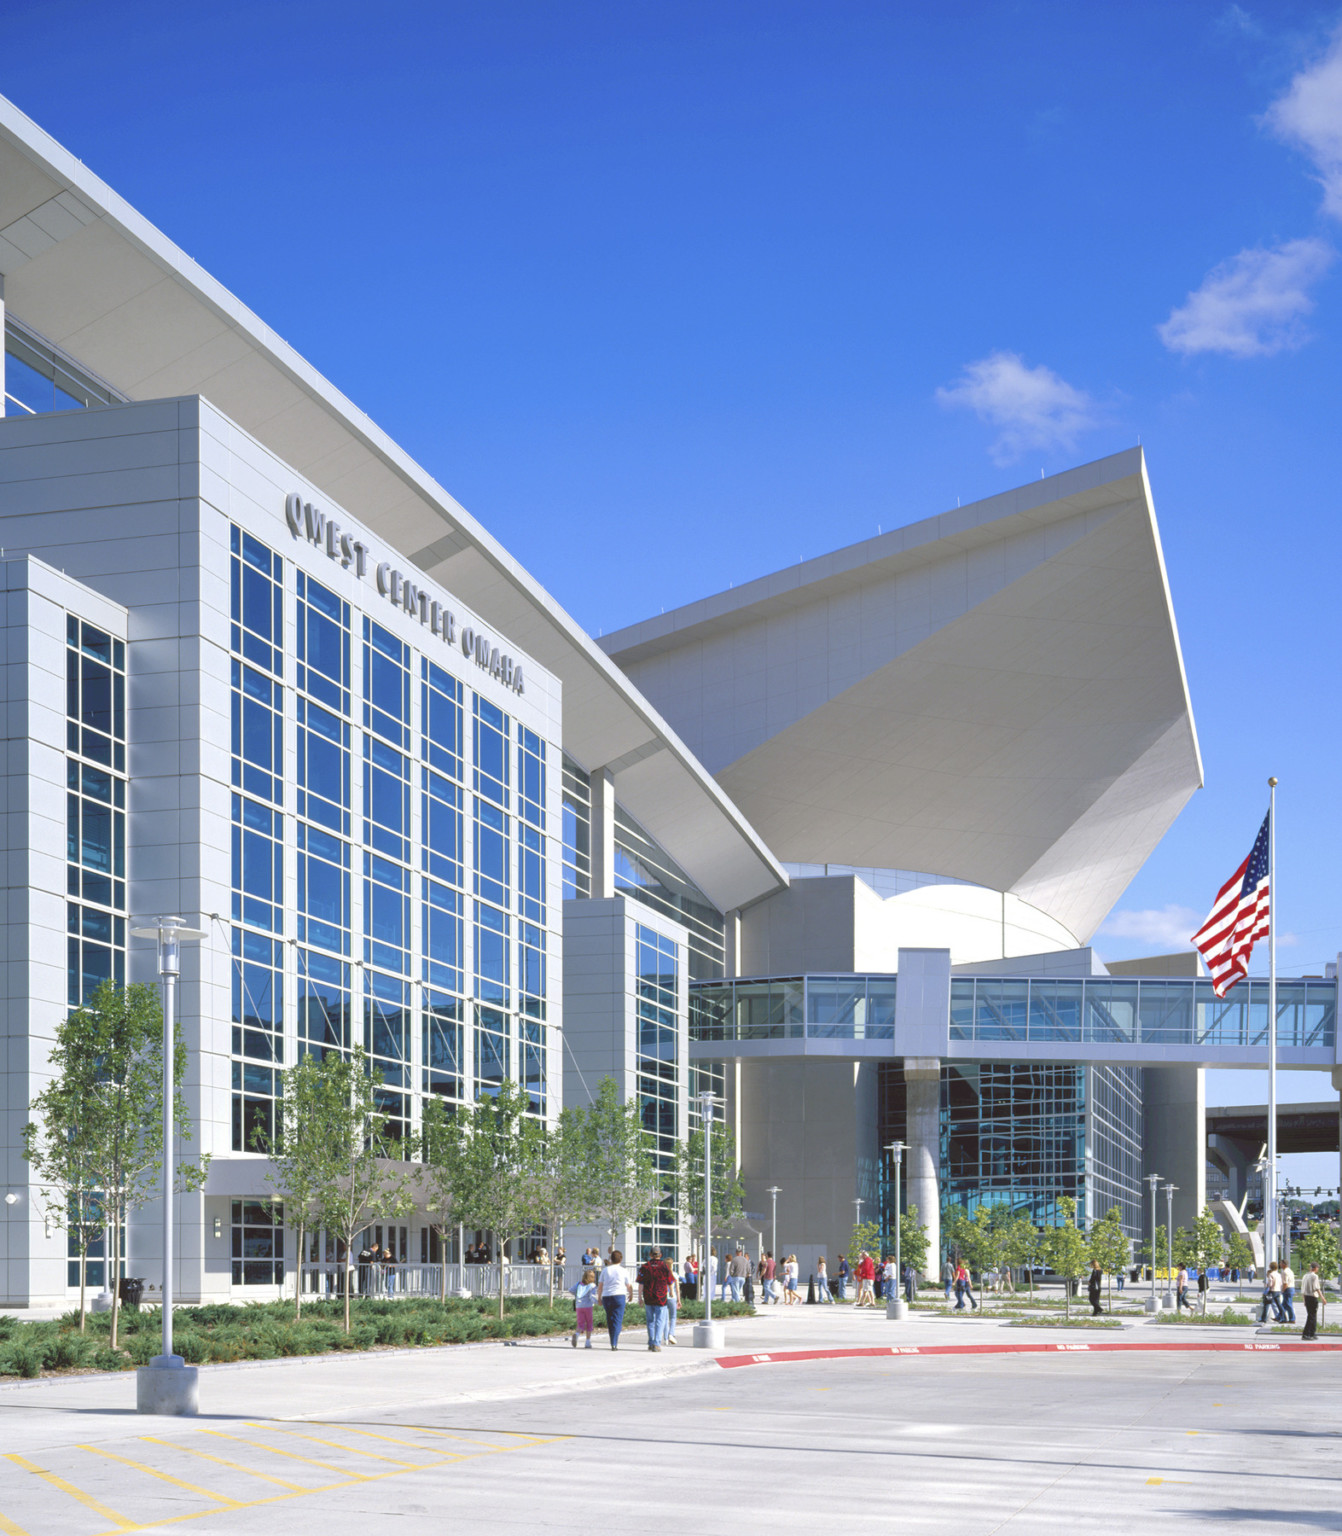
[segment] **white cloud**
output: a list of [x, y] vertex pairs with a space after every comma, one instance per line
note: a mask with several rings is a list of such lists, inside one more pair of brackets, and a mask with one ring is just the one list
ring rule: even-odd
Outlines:
[[1099, 929], [1099, 934], [1115, 939], [1139, 941], [1151, 946], [1151, 953], [1175, 952], [1191, 949], [1191, 935], [1201, 927], [1206, 915], [1183, 906], [1171, 904], [1157, 909], [1119, 909], [1111, 913]]
[[1300, 347], [1309, 337], [1301, 321], [1314, 308], [1308, 289], [1322, 277], [1334, 259], [1335, 251], [1323, 240], [1307, 237], [1271, 249], [1251, 248], [1218, 265], [1157, 330], [1167, 349], [1187, 355], [1210, 352], [1239, 357], [1263, 356]]
[[1269, 108], [1262, 119], [1279, 137], [1301, 149], [1312, 160], [1324, 193], [1323, 211], [1342, 220], [1342, 29], [1337, 30], [1324, 55], [1295, 75], [1284, 93]]
[[937, 402], [947, 408], [968, 408], [1001, 431], [989, 450], [995, 462], [1008, 465], [1029, 448], [1072, 450], [1079, 435], [1098, 423], [1092, 397], [1068, 383], [1042, 364], [1031, 369], [1016, 352], [995, 352], [966, 366], [958, 382], [935, 391]]
[[[1150, 954], [1171, 953], [1192, 949], [1191, 937], [1203, 924], [1208, 913], [1175, 904], [1155, 909], [1119, 909], [1110, 913], [1097, 931], [1103, 937], [1149, 946]], [[1295, 934], [1283, 932], [1278, 935], [1278, 946], [1292, 946], [1299, 942]], [[1266, 948], [1264, 943], [1262, 954], [1265, 964]]]
[[1262, 35], [1262, 28], [1250, 13], [1238, 4], [1231, 3], [1217, 19], [1215, 25], [1216, 30], [1226, 36], [1255, 38]]

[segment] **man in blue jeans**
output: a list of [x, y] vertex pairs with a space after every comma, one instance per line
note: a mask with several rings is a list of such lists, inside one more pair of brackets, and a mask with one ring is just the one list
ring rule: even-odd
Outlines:
[[658, 1352], [667, 1335], [667, 1298], [674, 1279], [673, 1271], [664, 1260], [660, 1248], [653, 1247], [648, 1258], [640, 1267], [636, 1276], [645, 1310], [648, 1336], [648, 1350]]

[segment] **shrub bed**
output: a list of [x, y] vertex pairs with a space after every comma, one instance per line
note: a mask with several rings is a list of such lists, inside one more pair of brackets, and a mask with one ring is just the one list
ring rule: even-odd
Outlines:
[[[174, 1309], [174, 1347], [189, 1364], [225, 1363], [382, 1348], [430, 1347], [488, 1340], [553, 1336], [572, 1330], [574, 1317], [572, 1302], [559, 1296], [552, 1309], [543, 1297], [507, 1298], [503, 1319], [498, 1318], [496, 1298], [378, 1300], [358, 1298], [351, 1305], [351, 1332], [343, 1330], [343, 1303], [336, 1299], [305, 1303], [300, 1320], [294, 1321], [292, 1300], [238, 1305], [220, 1303]], [[32, 1377], [72, 1371], [121, 1371], [149, 1362], [161, 1349], [161, 1313], [156, 1308], [120, 1314], [118, 1350], [110, 1348], [110, 1314], [89, 1314], [85, 1333], [79, 1333], [77, 1312], [48, 1323], [0, 1317], [0, 1376]], [[715, 1302], [714, 1317], [753, 1316], [751, 1305]], [[643, 1306], [633, 1304], [626, 1309], [624, 1327], [639, 1328], [646, 1324]], [[678, 1315], [688, 1321], [703, 1317], [702, 1304], [685, 1302]]]
[[1210, 1326], [1214, 1327], [1231, 1326], [1247, 1327], [1253, 1325], [1254, 1319], [1249, 1314], [1227, 1309], [1221, 1312], [1209, 1312], [1205, 1316], [1186, 1314], [1182, 1316], [1163, 1313], [1153, 1320], [1157, 1326]]
[[1118, 1318], [1108, 1316], [1104, 1317], [1085, 1316], [1071, 1319], [1064, 1317], [1011, 1317], [1005, 1326], [1038, 1329], [1092, 1329], [1107, 1330], [1120, 1329], [1124, 1326]]

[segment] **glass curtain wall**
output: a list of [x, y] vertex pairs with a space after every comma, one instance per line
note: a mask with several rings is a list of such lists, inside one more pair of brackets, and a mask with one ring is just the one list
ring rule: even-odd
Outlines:
[[[678, 947], [674, 941], [643, 925], [636, 925], [637, 1010], [637, 1086], [643, 1130], [648, 1139], [656, 1171], [670, 1191], [675, 1185], [680, 1074], [678, 1043], [678, 1004], [680, 977]], [[678, 1213], [673, 1195], [663, 1200], [653, 1222], [639, 1227], [637, 1237], [640, 1258], [655, 1244], [673, 1263], [678, 1257]]]
[[126, 934], [126, 792], [125, 643], [73, 615], [67, 615], [67, 1001], [72, 1008], [86, 1004], [104, 979], [124, 986]]
[[4, 328], [5, 369], [4, 374], [4, 415], [43, 414], [123, 401], [127, 398], [98, 379], [67, 354], [8, 316]]
[[[297, 1005], [292, 1034], [298, 1055], [346, 1054], [359, 1042], [381, 1080], [377, 1096], [392, 1135], [408, 1141], [426, 1092], [460, 1105], [512, 1078], [522, 1082], [537, 1115], [547, 1112], [548, 902], [547, 743], [506, 713], [239, 528], [231, 533], [233, 853], [233, 1147], [248, 1152], [273, 1128], [285, 1054], [286, 986]], [[286, 785], [284, 762], [286, 720], [292, 720], [293, 770]], [[285, 910], [286, 858], [292, 858], [292, 913]]]

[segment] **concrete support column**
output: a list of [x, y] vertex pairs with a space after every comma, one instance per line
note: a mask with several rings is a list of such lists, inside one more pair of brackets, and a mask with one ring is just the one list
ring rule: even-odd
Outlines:
[[919, 1221], [926, 1227], [928, 1239], [928, 1273], [935, 1277], [941, 1264], [939, 1169], [939, 1126], [941, 1063], [936, 1057], [905, 1057], [904, 1064], [906, 1090], [908, 1147], [905, 1166], [906, 1204], [917, 1207]]
[[591, 816], [590, 839], [591, 881], [591, 899], [609, 899], [615, 895], [614, 872], [615, 845], [614, 838], [615, 797], [613, 775], [609, 768], [601, 768], [590, 774]]
[[4, 274], [0, 272], [0, 418], [6, 414], [5, 384], [5, 370], [6, 362], [4, 344], [5, 301], [4, 292]]
[[[1203, 1068], [1187, 1065], [1149, 1067], [1143, 1070], [1144, 1174], [1158, 1173], [1164, 1182], [1178, 1186], [1173, 1205], [1173, 1226], [1191, 1229], [1206, 1200], [1206, 1142]], [[1159, 1222], [1164, 1225], [1166, 1208], [1163, 1191], [1159, 1203]]]

